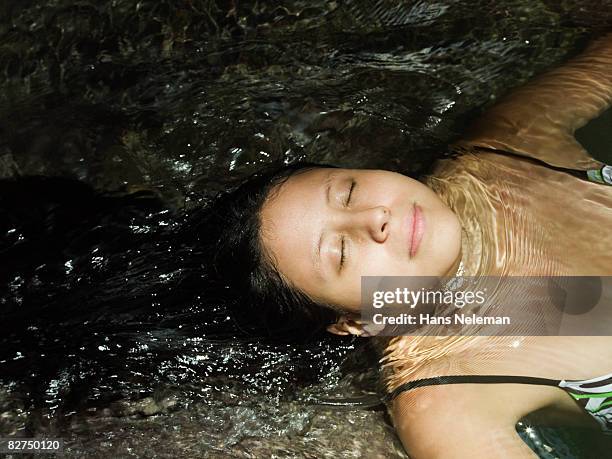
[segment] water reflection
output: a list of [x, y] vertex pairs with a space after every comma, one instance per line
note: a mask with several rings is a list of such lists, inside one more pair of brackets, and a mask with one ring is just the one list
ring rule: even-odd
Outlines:
[[[61, 176], [81, 180], [99, 190], [120, 190], [115, 197], [142, 194], [118, 208], [107, 208], [75, 183], [33, 181], [19, 193], [19, 209], [0, 200], [1, 303], [3, 314], [0, 359], [0, 424], [2, 434], [54, 432], [71, 439], [71, 452], [92, 457], [125, 456], [304, 456], [316, 452], [317, 457], [378, 454], [382, 457], [403, 457], [382, 410], [340, 411], [307, 404], [301, 399], [369, 394], [376, 389], [376, 354], [361, 341], [321, 338], [305, 346], [238, 339], [239, 332], [215, 290], [200, 292], [195, 288], [205, 255], [171, 237], [183, 227], [182, 212], [194, 210], [263, 165], [306, 159], [351, 167], [380, 167], [408, 172], [423, 169], [429, 157], [444, 154], [446, 144], [458, 137], [467, 120], [502, 93], [577, 49], [590, 31], [611, 19], [602, 2], [487, 0], [423, 2], [363, 1], [331, 2], [290, 0], [269, 2], [192, 0], [188, 2], [115, 0], [111, 2], [53, 0], [42, 2], [7, 1], [0, 6], [0, 178], [21, 175]], [[66, 212], [43, 224], [45, 212], [54, 206]], [[562, 444], [550, 446], [557, 457], [574, 457]], [[165, 434], [169, 441], [150, 441]]]

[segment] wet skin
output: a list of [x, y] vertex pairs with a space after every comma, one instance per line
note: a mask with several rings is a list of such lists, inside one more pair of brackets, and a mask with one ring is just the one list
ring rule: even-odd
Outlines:
[[[454, 264], [460, 259], [462, 230], [455, 214], [426, 186], [400, 175], [377, 171], [331, 171], [318, 169], [292, 177], [271, 196], [262, 210], [262, 242], [282, 275], [314, 299], [342, 307], [346, 312], [355, 311], [359, 304], [360, 275], [453, 275]], [[453, 208], [464, 222], [473, 222], [474, 229], [465, 224], [463, 231], [484, 234], [482, 248], [480, 274], [563, 275], [610, 275], [610, 237], [604, 230], [610, 227], [610, 189], [584, 182], [569, 175], [549, 170], [537, 174], [513, 173], [512, 169], [530, 169], [521, 162], [508, 166], [509, 175], [499, 177], [500, 162], [484, 177], [481, 160], [465, 168], [462, 187], [479, 180], [468, 199], [455, 200]], [[583, 421], [594, 427], [595, 421], [560, 388], [523, 384], [503, 384], [503, 389], [494, 385], [460, 384], [448, 386], [432, 386], [404, 392], [394, 400], [390, 412], [398, 434], [411, 458], [536, 458], [517, 434], [515, 424], [530, 413], [546, 411], [564, 423]], [[575, 131], [612, 104], [612, 35], [605, 35], [567, 65], [549, 72], [497, 103], [470, 130], [458, 146], [476, 156], [475, 146], [498, 149], [537, 159], [554, 166], [586, 170], [603, 165], [589, 156], [573, 137]], [[577, 336], [487, 337], [452, 348], [452, 337], [432, 343], [400, 336], [385, 348], [386, 367], [392, 374], [390, 388], [408, 380], [454, 374], [488, 374], [537, 376], [552, 379], [587, 379], [609, 374], [611, 357], [610, 336]], [[409, 216], [415, 202], [423, 209], [423, 236], [416, 254], [409, 256]], [[487, 213], [470, 208], [476, 195], [481, 195]], [[320, 265], [313, 262], [312, 255], [323, 232]], [[470, 161], [467, 155], [447, 171], [453, 175]], [[335, 174], [330, 181], [330, 202], [323, 195], [330, 173]], [[591, 445], [593, 454], [598, 449], [609, 453], [611, 445]], [[346, 250], [343, 269], [338, 268], [343, 244]], [[357, 184], [350, 196], [356, 200], [347, 202], [353, 181]], [[466, 245], [463, 251], [466, 259], [473, 253]], [[513, 341], [518, 337], [524, 341], [515, 347]], [[352, 334], [358, 327], [344, 328]], [[508, 177], [518, 178], [513, 186]]]
[[461, 255], [461, 226], [455, 214], [432, 190], [422, 183], [401, 174], [382, 170], [362, 170], [317, 168], [294, 175], [273, 190], [261, 211], [261, 236], [264, 247], [278, 270], [288, 281], [318, 302], [331, 305], [348, 312], [358, 312], [360, 305], [361, 276], [442, 276], [455, 274]]

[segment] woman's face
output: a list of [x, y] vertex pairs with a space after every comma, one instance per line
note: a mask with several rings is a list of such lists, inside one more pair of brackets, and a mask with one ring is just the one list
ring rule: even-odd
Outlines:
[[271, 192], [261, 211], [261, 240], [279, 272], [294, 285], [316, 301], [334, 305], [348, 312], [358, 312], [361, 307], [361, 276], [437, 276], [454, 275], [460, 258], [461, 248], [461, 228], [457, 217], [430, 188], [420, 182], [398, 173], [380, 170], [366, 170], [317, 168], [295, 174]]

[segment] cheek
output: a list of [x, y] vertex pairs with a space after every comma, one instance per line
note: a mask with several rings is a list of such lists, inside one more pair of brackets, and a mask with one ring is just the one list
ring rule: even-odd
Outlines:
[[411, 275], [410, 266], [396, 254], [381, 245], [369, 245], [362, 253], [360, 257], [361, 263], [357, 270], [358, 272], [357, 277], [366, 276], [402, 276]]
[[455, 214], [446, 208], [442, 208], [435, 214], [436, 218], [439, 222], [438, 226], [439, 230], [438, 232], [440, 240], [441, 249], [452, 251], [453, 247], [458, 243], [460, 243], [461, 233], [461, 226]]
[[378, 193], [384, 197], [391, 197], [394, 202], [402, 207], [408, 202], [417, 201], [430, 200], [429, 192], [430, 190], [419, 182], [407, 178], [403, 178], [385, 186], [384, 184], [378, 188]]
[[361, 276], [357, 273], [352, 273], [346, 276], [340, 281], [336, 281], [324, 288], [317, 288], [312, 297], [316, 300], [322, 303], [327, 303], [346, 311], [358, 311], [361, 306]]

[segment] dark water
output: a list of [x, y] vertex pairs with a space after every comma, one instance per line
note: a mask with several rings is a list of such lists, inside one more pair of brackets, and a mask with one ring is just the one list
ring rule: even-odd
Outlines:
[[[377, 391], [376, 355], [367, 343], [351, 339], [318, 338], [309, 344], [281, 344], [241, 337], [217, 291], [197, 288], [197, 276], [206, 271], [206, 232], [197, 235], [198, 246], [181, 244], [176, 234], [191, 236], [181, 212], [192, 212], [261, 167], [304, 159], [351, 167], [375, 167], [417, 173], [445, 151], [446, 144], [459, 137], [467, 122], [509, 89], [578, 52], [590, 37], [612, 24], [611, 1], [386, 1], [382, 0], [326, 1], [46, 1], [4, 0], [0, 5], [0, 178], [32, 175], [78, 179], [96, 190], [115, 192], [105, 200], [72, 181], [45, 182], [42, 178], [2, 188], [2, 328], [0, 354], [0, 435], [65, 437], [70, 457], [404, 457], [383, 410], [346, 410], [318, 407], [311, 400], [326, 396], [344, 397]], [[579, 431], [542, 429], [526, 433], [518, 428], [541, 457], [585, 458], [589, 448]]]

